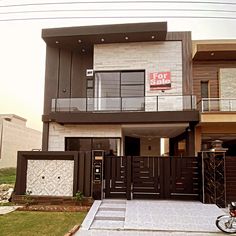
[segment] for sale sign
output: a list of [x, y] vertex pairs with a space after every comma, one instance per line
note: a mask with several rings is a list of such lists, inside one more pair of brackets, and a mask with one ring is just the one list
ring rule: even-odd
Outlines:
[[153, 72], [155, 73], [150, 73], [150, 90], [164, 90], [171, 89], [171, 76], [170, 72]]

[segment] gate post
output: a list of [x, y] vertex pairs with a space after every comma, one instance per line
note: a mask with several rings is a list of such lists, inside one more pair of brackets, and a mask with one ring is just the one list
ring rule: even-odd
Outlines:
[[127, 186], [126, 193], [127, 200], [131, 200], [131, 179], [132, 163], [132, 158], [131, 156], [127, 156], [126, 159], [127, 163], [126, 164], [127, 182]]
[[105, 178], [105, 198], [109, 197], [109, 196], [110, 190], [109, 192], [110, 187], [111, 171], [111, 157], [105, 156], [104, 161]]

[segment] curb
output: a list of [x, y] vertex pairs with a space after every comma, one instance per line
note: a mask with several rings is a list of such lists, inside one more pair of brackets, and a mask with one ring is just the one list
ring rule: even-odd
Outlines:
[[79, 230], [80, 226], [81, 225], [75, 225], [69, 232], [64, 235], [65, 236], [72, 236], [73, 235]]

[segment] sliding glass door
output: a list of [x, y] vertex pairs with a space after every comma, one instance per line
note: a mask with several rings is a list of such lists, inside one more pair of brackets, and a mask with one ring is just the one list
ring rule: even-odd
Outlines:
[[118, 71], [114, 72], [95, 72], [94, 93], [94, 111], [106, 111], [139, 110], [144, 110], [145, 83], [145, 71]]

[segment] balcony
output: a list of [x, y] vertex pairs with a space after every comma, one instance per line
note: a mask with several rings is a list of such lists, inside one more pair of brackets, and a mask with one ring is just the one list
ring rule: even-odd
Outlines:
[[196, 110], [196, 97], [192, 95], [180, 96], [182, 95], [171, 95], [169, 96], [157, 96], [135, 97], [120, 97], [98, 98], [62, 98], [52, 99], [52, 103], [51, 112], [61, 112], [82, 113], [86, 112], [101, 113], [117, 113], [124, 112], [148, 112], [171, 111], [187, 111]]
[[204, 98], [200, 101], [199, 105], [200, 105], [199, 109], [202, 113], [207, 112], [236, 112], [236, 98], [229, 98], [231, 99], [225, 98]]

